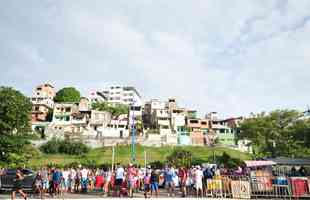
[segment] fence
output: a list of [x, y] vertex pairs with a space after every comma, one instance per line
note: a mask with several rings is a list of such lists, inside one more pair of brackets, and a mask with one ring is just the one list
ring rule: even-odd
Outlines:
[[290, 199], [295, 198], [310, 198], [310, 177], [304, 177], [266, 176], [221, 176], [213, 179], [209, 179], [206, 181], [205, 194], [207, 197], [220, 198], [253, 199], [272, 198]]

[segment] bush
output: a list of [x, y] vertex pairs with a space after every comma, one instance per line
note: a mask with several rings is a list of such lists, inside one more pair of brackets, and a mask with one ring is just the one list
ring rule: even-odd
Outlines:
[[217, 158], [218, 164], [223, 165], [228, 168], [232, 169], [242, 165], [245, 163], [243, 161], [237, 158], [233, 158], [225, 152], [221, 156]]
[[172, 165], [176, 167], [182, 167], [182, 166], [186, 167], [190, 167], [192, 162], [192, 154], [191, 152], [181, 148], [176, 148], [169, 156], [168, 155], [166, 159], [168, 163], [168, 164]]
[[47, 154], [55, 154], [60, 153], [60, 154], [79, 155], [84, 154], [89, 152], [89, 148], [84, 144], [81, 142], [75, 142], [67, 140], [61, 140], [53, 139], [49, 141], [41, 146], [40, 149], [43, 152]]

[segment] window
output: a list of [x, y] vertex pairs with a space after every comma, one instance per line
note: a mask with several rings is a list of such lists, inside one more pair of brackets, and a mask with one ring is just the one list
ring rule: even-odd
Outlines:
[[39, 111], [39, 106], [35, 106], [35, 111]]
[[207, 123], [203, 121], [200, 123], [203, 125], [207, 125]]
[[40, 91], [43, 89], [40, 87], [38, 87], [37, 90]]
[[65, 111], [68, 112], [72, 111], [71, 110], [71, 108], [70, 107], [66, 107]]

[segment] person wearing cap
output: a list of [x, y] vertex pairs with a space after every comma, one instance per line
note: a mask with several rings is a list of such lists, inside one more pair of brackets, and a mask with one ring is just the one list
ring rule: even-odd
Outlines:
[[116, 188], [115, 186], [117, 196], [120, 197], [121, 193], [120, 190], [123, 183], [124, 176], [125, 172], [124, 168], [118, 163], [117, 166], [118, 166], [116, 170], [115, 179], [115, 184]]
[[159, 185], [159, 174], [155, 172], [157, 171], [153, 170], [152, 169], [151, 176], [151, 180], [150, 178], [151, 184], [151, 198], [153, 194], [153, 192], [155, 192], [155, 196], [158, 197]]
[[202, 171], [200, 166], [199, 165], [194, 168], [196, 168], [194, 176], [195, 182], [196, 194], [197, 198], [199, 197], [199, 193], [200, 193], [202, 197], [203, 195], [203, 185], [202, 181], [203, 177], [203, 171]]

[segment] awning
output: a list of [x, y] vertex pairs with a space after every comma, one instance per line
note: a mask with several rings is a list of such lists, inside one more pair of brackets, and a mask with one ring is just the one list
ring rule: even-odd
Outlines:
[[303, 158], [304, 159], [300, 158], [277, 158], [273, 159], [270, 159], [270, 161], [272, 161], [276, 163], [277, 163], [277, 165], [298, 166], [310, 166], [310, 157], [309, 159]]
[[276, 165], [276, 163], [272, 161], [258, 160], [256, 161], [244, 161], [247, 167], [256, 167], [265, 166], [269, 166]]

